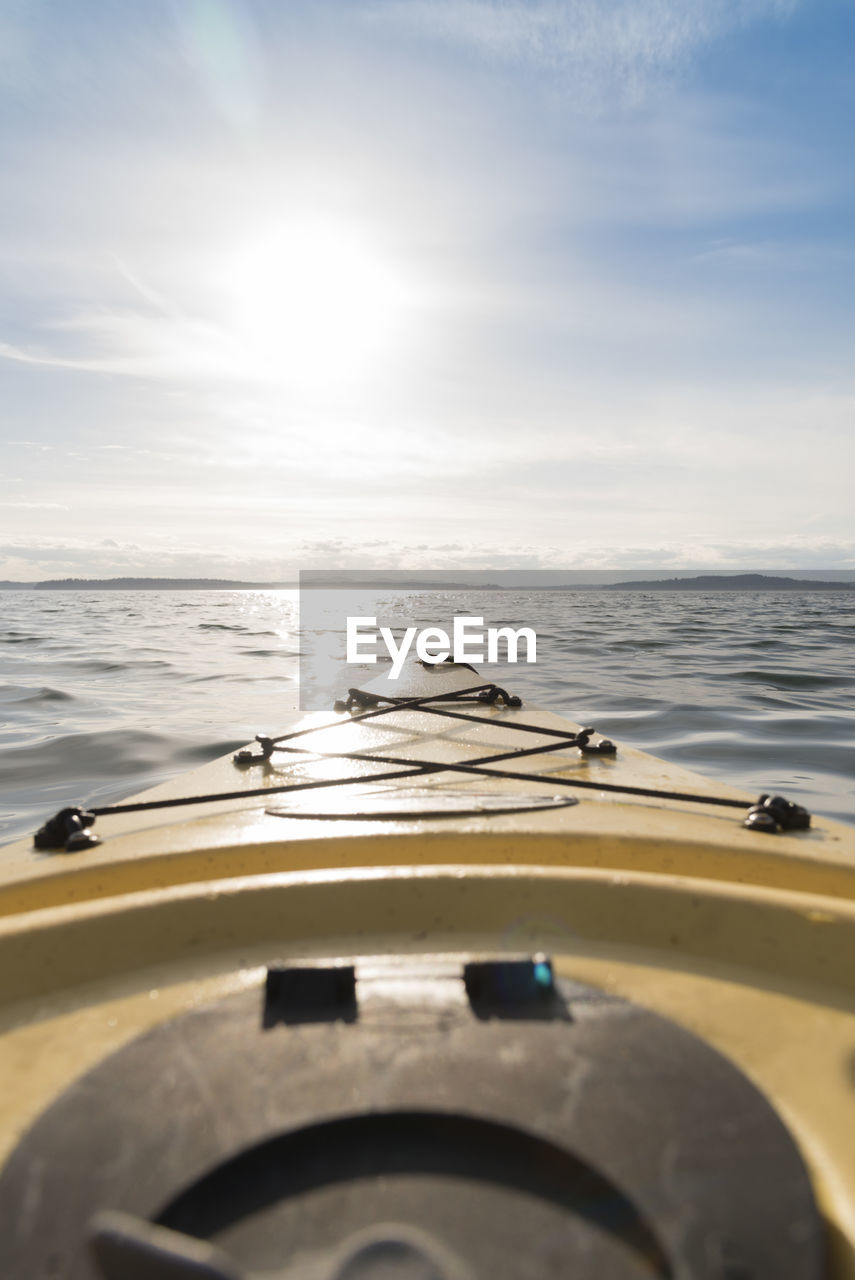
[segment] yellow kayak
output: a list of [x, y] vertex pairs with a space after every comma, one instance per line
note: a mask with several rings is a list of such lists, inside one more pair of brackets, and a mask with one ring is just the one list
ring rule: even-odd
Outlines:
[[367, 1280], [371, 1277], [530, 1277], [834, 1280], [855, 1276], [855, 829], [802, 811], [782, 798], [748, 796], [517, 700], [468, 667], [445, 663], [353, 690], [335, 711], [297, 718], [279, 734], [110, 809], [59, 814], [33, 839], [5, 847], [0, 865], [0, 1276], [18, 1278]]

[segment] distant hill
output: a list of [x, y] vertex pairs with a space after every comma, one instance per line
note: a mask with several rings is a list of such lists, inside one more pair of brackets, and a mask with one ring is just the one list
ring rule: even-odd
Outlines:
[[248, 582], [236, 580], [209, 579], [143, 578], [124, 577], [108, 579], [83, 579], [73, 578], [27, 582], [0, 581], [0, 590], [255, 590], [264, 589], [269, 590], [296, 587], [297, 583], [275, 582]]
[[708, 590], [793, 590], [804, 591], [855, 590], [855, 582], [823, 581], [812, 579], [800, 579], [784, 576], [771, 576], [758, 573], [746, 573], [733, 575], [698, 575], [693, 577], [652, 580], [640, 580], [615, 583], [604, 589], [613, 590], [670, 590], [675, 591]]

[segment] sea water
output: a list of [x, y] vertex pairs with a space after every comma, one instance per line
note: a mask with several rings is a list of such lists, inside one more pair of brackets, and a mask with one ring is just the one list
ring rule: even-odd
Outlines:
[[[537, 663], [483, 669], [515, 694], [596, 728], [610, 737], [754, 792], [779, 792], [818, 812], [855, 824], [855, 592], [678, 592], [589, 589], [483, 592], [389, 591], [381, 605], [403, 625], [430, 626], [462, 613], [484, 617], [485, 626], [533, 627], [537, 635]], [[292, 722], [298, 701], [299, 658], [324, 638], [300, 634], [297, 591], [40, 591], [0, 592], [0, 843], [27, 834], [59, 808], [70, 803], [108, 804], [242, 745], [259, 732], [274, 734]], [[330, 676], [329, 704], [356, 681], [348, 668]], [[366, 682], [382, 669], [365, 667]]]

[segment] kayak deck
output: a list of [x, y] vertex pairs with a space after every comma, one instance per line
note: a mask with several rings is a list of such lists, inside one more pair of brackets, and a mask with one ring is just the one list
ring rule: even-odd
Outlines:
[[[590, 866], [715, 879], [853, 898], [855, 894], [855, 828], [814, 817], [808, 830], [769, 835], [744, 828], [741, 822], [755, 797], [619, 743], [616, 754], [590, 754], [562, 744], [583, 727], [545, 711], [500, 705], [462, 706], [467, 719], [451, 719], [462, 707], [441, 703], [439, 717], [431, 708], [302, 716], [289, 728], [285, 752], [239, 767], [230, 755], [135, 797], [142, 804], [177, 804], [104, 816], [95, 826], [104, 843], [76, 854], [36, 851], [29, 840], [5, 848], [0, 871], [0, 914], [208, 878], [349, 866], [455, 864]], [[417, 678], [405, 690], [418, 698], [433, 681]], [[456, 671], [449, 676], [460, 689], [474, 682], [472, 673]], [[473, 763], [505, 754], [485, 771]], [[721, 797], [738, 803], [733, 809], [711, 803]], [[689, 801], [668, 798], [668, 792], [696, 796]], [[446, 768], [413, 774], [431, 764]], [[662, 793], [639, 796], [632, 789]]]

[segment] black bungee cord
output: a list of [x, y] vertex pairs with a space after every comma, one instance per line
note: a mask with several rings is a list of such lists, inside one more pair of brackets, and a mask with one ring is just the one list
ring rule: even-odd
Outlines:
[[[325, 752], [294, 744], [295, 740], [340, 726], [340, 721], [300, 729], [274, 738], [256, 734], [260, 753], [242, 749], [232, 758], [239, 768], [268, 763], [274, 751], [310, 755], [317, 758], [394, 766], [389, 770], [373, 774], [294, 782], [192, 796], [88, 807], [66, 807], [45, 823], [34, 836], [35, 849], [76, 853], [101, 842], [90, 829], [96, 818], [275, 795], [450, 772], [618, 794], [743, 809], [746, 801], [731, 798], [489, 767], [504, 761], [574, 747], [586, 755], [615, 755], [616, 747], [606, 738], [592, 743], [593, 727], [572, 732], [506, 719], [501, 727], [551, 738], [546, 744], [482, 756], [466, 762], [415, 761], [411, 758], [361, 751]], [[481, 724], [493, 723], [491, 719], [442, 707], [437, 703], [462, 703], [519, 708], [522, 700], [493, 683], [482, 683], [455, 692], [411, 698], [395, 698], [350, 688], [347, 700], [335, 703], [335, 712], [351, 712], [349, 723], [358, 723], [402, 711], [414, 711]], [[750, 809], [743, 825], [760, 831], [803, 830], [811, 825], [807, 810], [779, 796], [762, 795]]]

